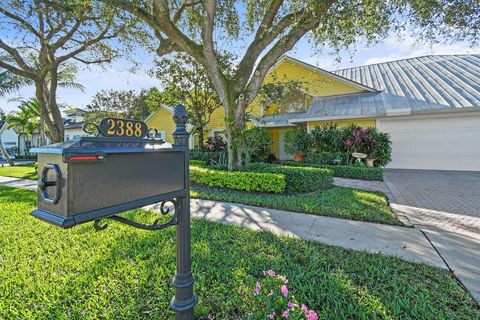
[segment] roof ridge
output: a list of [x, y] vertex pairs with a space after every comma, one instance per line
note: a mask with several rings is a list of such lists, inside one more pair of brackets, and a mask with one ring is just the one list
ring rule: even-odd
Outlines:
[[476, 53], [463, 53], [459, 54], [428, 54], [416, 56], [414, 57], [404, 58], [388, 61], [375, 63], [365, 64], [360, 66], [337, 69], [330, 72], [337, 74], [336, 73], [338, 72], [348, 70], [352, 70], [352, 69], [368, 67], [378, 65], [388, 64], [401, 61], [411, 60], [429, 57], [448, 57], [469, 56], [480, 56], [480, 53], [474, 54]]

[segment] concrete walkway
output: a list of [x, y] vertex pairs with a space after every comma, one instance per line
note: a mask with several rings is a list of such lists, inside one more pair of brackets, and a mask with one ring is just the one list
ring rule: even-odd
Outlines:
[[36, 190], [37, 186], [37, 182], [36, 180], [26, 179], [17, 178], [0, 176], [0, 185], [3, 185], [13, 187], [21, 188], [31, 190]]
[[[271, 209], [228, 203], [197, 199], [191, 199], [191, 206], [192, 217], [231, 224], [256, 230], [268, 231], [280, 235], [290, 236], [308, 240], [312, 240], [351, 249], [399, 257], [412, 262], [419, 262], [446, 269], [447, 267], [425, 236], [417, 229], [371, 223], [304, 214]], [[37, 181], [24, 179], [0, 177], [0, 185], [4, 185], [35, 190]], [[159, 210], [159, 203], [144, 208], [151, 210]]]

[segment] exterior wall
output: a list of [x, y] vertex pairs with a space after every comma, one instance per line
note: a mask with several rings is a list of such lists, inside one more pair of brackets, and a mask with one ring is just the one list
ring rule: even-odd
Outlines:
[[173, 139], [172, 134], [175, 128], [175, 124], [172, 117], [173, 117], [172, 113], [167, 110], [161, 107], [158, 111], [153, 114], [150, 118], [146, 120], [146, 123], [149, 128], [154, 128], [161, 132], [165, 132], [165, 141], [169, 143], [173, 143]]
[[225, 112], [223, 107], [219, 107], [211, 115], [209, 124], [207, 126], [210, 132], [211, 131], [221, 131], [225, 129]]
[[364, 128], [371, 127], [376, 127], [376, 119], [353, 119], [349, 120], [328, 121], [308, 122], [307, 125], [307, 131], [309, 132], [317, 126], [319, 126], [323, 125], [327, 123], [334, 123], [341, 127], [350, 126], [348, 125], [354, 124], [358, 125]]

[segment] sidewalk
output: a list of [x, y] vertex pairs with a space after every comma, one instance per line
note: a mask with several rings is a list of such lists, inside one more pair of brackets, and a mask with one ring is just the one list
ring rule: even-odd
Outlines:
[[[290, 236], [356, 250], [393, 256], [397, 256], [412, 262], [419, 262], [446, 269], [447, 267], [425, 236], [418, 229], [401, 227], [312, 215], [229, 203], [197, 199], [191, 199], [191, 213], [193, 217], [235, 225], [261, 231], [268, 231], [279, 235]], [[37, 181], [25, 179], [0, 177], [0, 185], [10, 186], [35, 190]], [[155, 204], [144, 208], [152, 210], [159, 210], [159, 205]]]

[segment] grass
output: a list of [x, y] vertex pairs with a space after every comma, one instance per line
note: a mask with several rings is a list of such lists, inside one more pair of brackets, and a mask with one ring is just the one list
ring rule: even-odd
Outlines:
[[18, 178], [31, 179], [37, 179], [37, 173], [36, 173], [34, 168], [34, 164], [29, 164], [27, 165], [19, 165], [12, 167], [6, 166], [8, 167], [0, 167], [0, 176], [14, 177]]
[[[425, 265], [406, 262], [397, 258], [359, 252], [339, 248], [200, 220], [193, 220], [192, 232], [193, 268], [196, 277], [195, 290], [200, 300], [195, 311], [198, 319], [245, 319], [255, 305], [253, 289], [263, 270], [271, 268], [291, 279], [290, 290], [299, 301], [318, 311], [321, 319], [479, 319], [480, 312], [471, 299], [446, 271]], [[175, 268], [174, 228], [156, 232], [142, 231], [113, 222], [105, 231], [95, 232], [91, 223], [68, 230], [62, 230], [35, 219], [28, 214], [36, 204], [34, 192], [0, 186], [0, 319], [173, 319], [169, 304], [174, 292], [171, 282]], [[126, 214], [142, 220], [151, 219], [151, 214], [139, 210]]]
[[[196, 186], [191, 189], [191, 197], [211, 200], [231, 202], [310, 214], [327, 216], [364, 221], [397, 225], [402, 225], [391, 211], [384, 194], [379, 192], [366, 191], [340, 187], [335, 187], [328, 190], [305, 194], [293, 194], [289, 195], [279, 194], [267, 194], [208, 188]], [[32, 165], [27, 165], [23, 166], [9, 167], [0, 168], [0, 175], [22, 178], [35, 179], [36, 175]]]
[[397, 225], [403, 225], [392, 212], [384, 194], [379, 192], [366, 191], [342, 187], [336, 187], [323, 191], [306, 194], [294, 194], [290, 195], [272, 194], [265, 194], [206, 188], [199, 186], [193, 186], [191, 190], [191, 197], [211, 200], [231, 202], [297, 212], [356, 220]]

